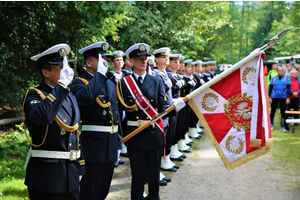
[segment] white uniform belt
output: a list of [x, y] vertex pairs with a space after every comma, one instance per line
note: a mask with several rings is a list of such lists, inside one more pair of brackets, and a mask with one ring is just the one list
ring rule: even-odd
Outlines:
[[31, 156], [34, 157], [46, 158], [63, 159], [69, 159], [70, 161], [74, 161], [78, 159], [80, 156], [80, 151], [72, 150], [70, 152], [60, 151], [56, 151], [38, 150], [32, 150], [31, 152]]
[[82, 127], [81, 131], [88, 131], [103, 132], [107, 132], [111, 133], [111, 134], [119, 132], [118, 131], [118, 125], [107, 126], [93, 125], [82, 125]]
[[134, 121], [128, 120], [127, 123], [128, 126], [135, 126], [139, 127], [148, 122], [150, 121], [146, 120], [142, 120]]

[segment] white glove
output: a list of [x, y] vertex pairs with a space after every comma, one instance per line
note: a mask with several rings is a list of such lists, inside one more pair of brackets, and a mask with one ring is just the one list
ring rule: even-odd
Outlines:
[[98, 72], [105, 76], [107, 71], [108, 65], [106, 61], [107, 60], [103, 60], [101, 54], [99, 54], [98, 66], [97, 71]]
[[176, 84], [180, 89], [183, 85], [181, 81], [182, 80], [178, 81], [177, 80]]
[[188, 81], [188, 84], [194, 87], [196, 85], [195, 81], [191, 80], [192, 81]]
[[165, 84], [168, 86], [169, 90], [172, 86], [171, 82], [169, 81], [165, 81]]
[[58, 83], [59, 83], [63, 84], [65, 88], [70, 84], [72, 80], [74, 75], [74, 71], [69, 67], [66, 56], [65, 55], [63, 62], [63, 68], [60, 72], [60, 77], [58, 81]]
[[186, 106], [185, 102], [181, 99], [176, 99], [178, 100], [175, 100], [173, 104], [175, 107], [176, 112], [179, 112], [182, 108]]

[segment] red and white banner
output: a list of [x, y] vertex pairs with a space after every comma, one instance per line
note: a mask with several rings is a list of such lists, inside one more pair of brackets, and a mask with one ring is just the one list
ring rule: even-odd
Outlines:
[[262, 58], [266, 55], [258, 49], [232, 67], [188, 95], [190, 105], [197, 115], [209, 136], [212, 142], [219, 154], [226, 168], [230, 170], [242, 165], [249, 161], [267, 153], [272, 145], [270, 125], [269, 110], [265, 80], [263, 70], [263, 65]]

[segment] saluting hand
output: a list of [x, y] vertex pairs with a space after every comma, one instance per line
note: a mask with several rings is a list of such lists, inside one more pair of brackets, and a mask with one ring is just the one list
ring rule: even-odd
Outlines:
[[98, 72], [105, 76], [107, 71], [108, 65], [106, 60], [103, 60], [101, 54], [99, 54], [98, 66], [97, 71]]
[[59, 83], [65, 87], [66, 88], [71, 82], [74, 76], [74, 72], [69, 66], [67, 60], [67, 58], [64, 58], [63, 63], [63, 68], [60, 72], [60, 79], [58, 80], [58, 84]]

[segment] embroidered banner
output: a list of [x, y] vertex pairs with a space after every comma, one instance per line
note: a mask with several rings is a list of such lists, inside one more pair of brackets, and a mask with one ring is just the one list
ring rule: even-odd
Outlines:
[[263, 64], [262, 59], [266, 55], [258, 49], [244, 59], [217, 77], [207, 83], [202, 87], [195, 91], [189, 98], [189, 103], [205, 128], [212, 142], [219, 154], [226, 168], [229, 170], [233, 169], [247, 162], [267, 153], [272, 145], [270, 125], [269, 111], [266, 88], [263, 70]]

